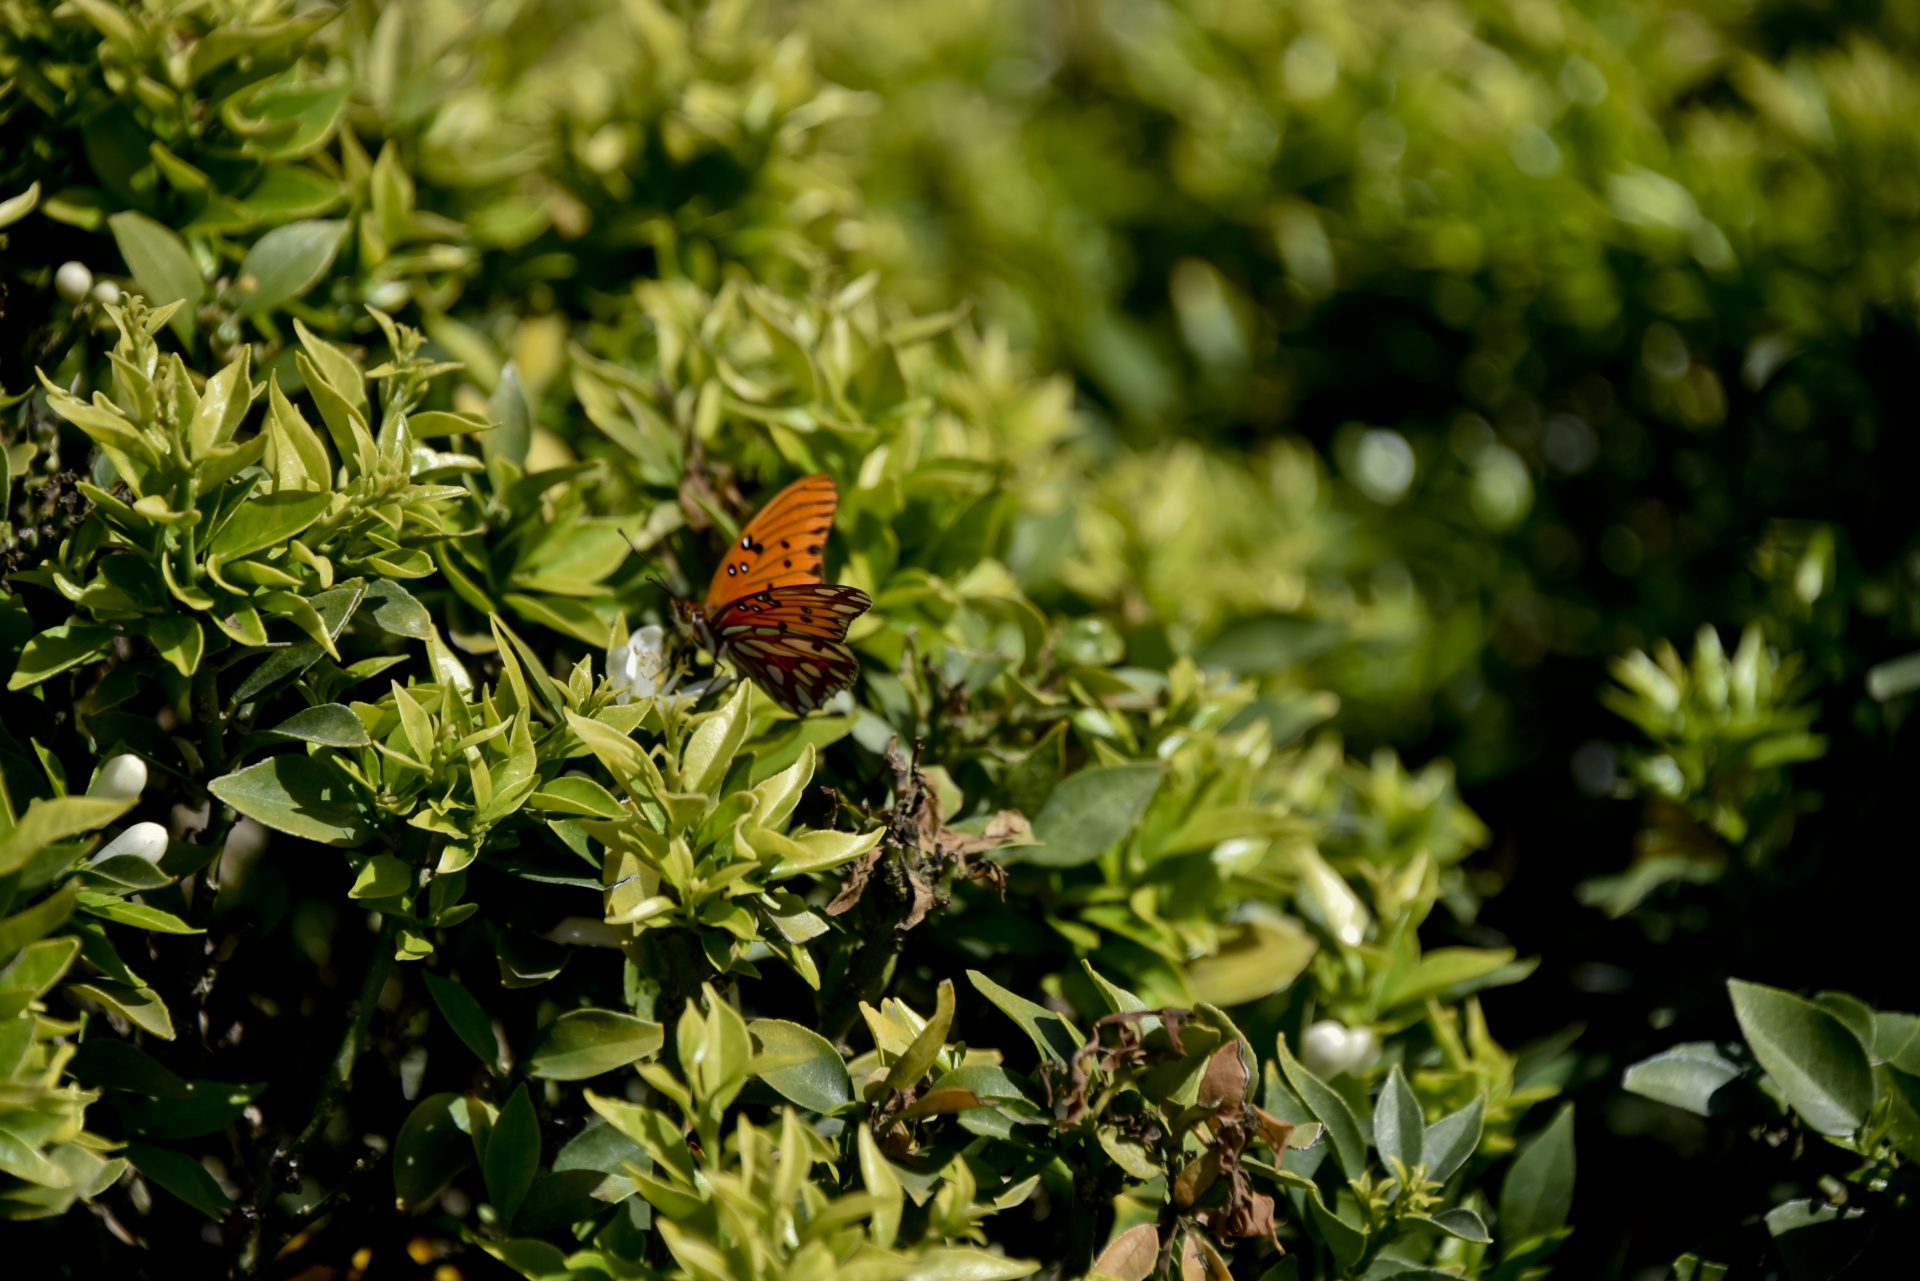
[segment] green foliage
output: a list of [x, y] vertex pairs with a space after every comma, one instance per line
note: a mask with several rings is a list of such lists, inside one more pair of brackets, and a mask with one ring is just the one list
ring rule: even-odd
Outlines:
[[[104, 1252], [125, 1219], [204, 1272], [266, 1273], [290, 1244], [353, 1240], [394, 1212], [530, 1276], [791, 1276], [1258, 1275], [1288, 1251], [1299, 1276], [1522, 1275], [1565, 1238], [1573, 1180], [1571, 1112], [1529, 1125], [1565, 1074], [1500, 1046], [1478, 994], [1527, 979], [1533, 963], [1474, 929], [1487, 881], [1463, 865], [1490, 841], [1444, 760], [1354, 759], [1324, 724], [1343, 706], [1406, 707], [1473, 664], [1484, 620], [1426, 597], [1369, 534], [1349, 540], [1351, 497], [1305, 443], [1267, 440], [1238, 468], [1200, 444], [1115, 436], [990, 313], [908, 271], [852, 177], [894, 147], [877, 99], [827, 85], [795, 30], [829, 11], [582, 2], [563, 6], [16, 5], [0, 41], [8, 259], [8, 564], [1, 757], [15, 831], [0, 848], [24, 1086], [4, 1203], [55, 1215], [83, 1197], [104, 1207], [51, 1228]], [[875, 601], [850, 634], [862, 680], [819, 715], [798, 720], [667, 633], [653, 577], [688, 598], [765, 493], [813, 471], [838, 483], [831, 572]], [[1189, 337], [1229, 365], [1241, 334], [1222, 278], [1195, 263], [1176, 277]], [[1479, 526], [1509, 528], [1533, 482], [1513, 451], [1483, 442], [1472, 463]], [[1275, 213], [1294, 276], [1316, 253], [1311, 209]], [[1098, 309], [1081, 341], [1104, 378], [1130, 361]], [[119, 958], [133, 930], [171, 970], [165, 999]], [[73, 838], [131, 815], [144, 814], [88, 865]], [[113, 1102], [93, 1140], [79, 1110], [101, 1094]], [[1713, 794], [1721, 757], [1703, 747], [1697, 791]]]
[[[1914, 1041], [1920, 1021], [1910, 1014], [1875, 1010], [1847, 993], [1825, 992], [1810, 1000], [1780, 989], [1734, 979], [1728, 987], [1749, 1060], [1737, 1065], [1712, 1045], [1682, 1045], [1628, 1069], [1626, 1088], [1706, 1117], [1734, 1110], [1733, 1092], [1748, 1090], [1769, 1124], [1812, 1133], [1853, 1158], [1843, 1179], [1822, 1179], [1822, 1197], [1782, 1200], [1764, 1219], [1777, 1250], [1801, 1276], [1833, 1276], [1850, 1266], [1877, 1233], [1896, 1240], [1900, 1218], [1914, 1195], [1910, 1162], [1920, 1138], [1920, 1079]], [[1857, 1202], [1843, 1217], [1840, 1209], [1854, 1188]]]
[[1646, 823], [1636, 842], [1636, 863], [1628, 872], [1587, 882], [1580, 890], [1583, 900], [1616, 916], [1625, 915], [1665, 883], [1716, 881], [1735, 851], [1749, 865], [1762, 865], [1791, 839], [1795, 817], [1805, 802], [1790, 787], [1789, 766], [1823, 757], [1827, 742], [1810, 730], [1819, 708], [1804, 700], [1798, 659], [1769, 650], [1758, 626], [1749, 627], [1729, 660], [1713, 627], [1701, 628], [1689, 666], [1669, 643], [1661, 642], [1652, 658], [1637, 650], [1611, 665], [1617, 685], [1602, 692], [1602, 703], [1640, 729], [1653, 745], [1626, 753], [1627, 791], [1646, 797]]

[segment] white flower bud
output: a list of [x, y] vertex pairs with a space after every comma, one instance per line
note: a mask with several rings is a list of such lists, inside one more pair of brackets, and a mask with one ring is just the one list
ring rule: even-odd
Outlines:
[[168, 846], [168, 833], [161, 824], [154, 822], [141, 822], [130, 827], [116, 837], [94, 855], [90, 862], [97, 863], [116, 856], [131, 856], [140, 858], [152, 863], [158, 863], [165, 854]]
[[1330, 1079], [1342, 1072], [1358, 1074], [1374, 1062], [1380, 1051], [1378, 1036], [1369, 1028], [1351, 1029], [1335, 1020], [1320, 1020], [1309, 1026], [1302, 1037], [1300, 1060], [1309, 1071], [1323, 1079]]
[[113, 281], [103, 280], [96, 283], [91, 291], [93, 299], [100, 304], [110, 306], [119, 304], [122, 297], [120, 288]]
[[139, 796], [148, 782], [148, 772], [145, 762], [139, 757], [129, 754], [120, 754], [103, 763], [88, 790], [88, 796], [109, 799], [127, 799]]
[[66, 302], [78, 303], [87, 297], [94, 285], [92, 273], [86, 265], [77, 261], [68, 261], [58, 268], [54, 277], [55, 292]]

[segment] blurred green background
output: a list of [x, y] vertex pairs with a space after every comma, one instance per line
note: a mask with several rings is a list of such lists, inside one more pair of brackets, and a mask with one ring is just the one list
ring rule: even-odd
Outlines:
[[[631, 347], [629, 281], [678, 277], [714, 289], [732, 263], [794, 287], [872, 268], [890, 297], [928, 314], [963, 307], [999, 333], [976, 363], [1012, 386], [1033, 370], [1070, 379], [1079, 467], [1023, 472], [1011, 566], [1048, 610], [1117, 619], [1130, 660], [1154, 667], [1181, 653], [1259, 681], [1269, 710], [1327, 689], [1350, 749], [1450, 762], [1493, 840], [1468, 866], [1489, 904], [1471, 924], [1435, 917], [1431, 937], [1542, 955], [1538, 978], [1487, 998], [1505, 1041], [1576, 1037], [1581, 1248], [1559, 1262], [1564, 1276], [1639, 1277], [1813, 1174], [1617, 1092], [1621, 1067], [1676, 1040], [1727, 1038], [1726, 976], [1912, 1003], [1906, 941], [1913, 684], [1893, 662], [1920, 644], [1911, 374], [1920, 350], [1920, 6], [1864, 0], [1349, 0], [864, 0], [437, 4], [423, 2], [264, 12], [250, 58], [285, 58], [285, 84], [231, 108], [230, 131], [278, 131], [278, 164], [239, 161], [138, 66], [166, 56], [157, 6], [116, 45], [110, 15], [9, 4], [0, 193], [41, 181], [53, 235], [13, 240], [5, 274], [19, 282], [74, 258], [120, 273], [108, 212], [133, 209], [219, 248], [199, 272], [228, 290], [253, 228], [332, 214], [352, 190], [375, 193], [292, 315], [338, 334], [368, 301], [419, 321], [487, 397], [510, 358], [543, 424], [582, 413], [561, 371], [569, 338], [602, 356]], [[1607, 659], [1669, 638], [1686, 650], [1704, 625], [1802, 658], [1753, 724], [1675, 722], [1701, 754], [1698, 774], [1666, 793], [1636, 764], [1660, 738], [1602, 705]], [[0, 313], [0, 384], [31, 384], [33, 313]], [[98, 46], [116, 97], [71, 93], [56, 68]], [[1752, 742], [1811, 730], [1823, 741], [1796, 756], [1755, 756]], [[302, 140], [344, 117], [359, 142], [315, 158]], [[1058, 384], [1021, 384], [1023, 413], [1068, 395]], [[216, 102], [223, 66], [190, 69]], [[1674, 848], [1706, 851], [1693, 863], [1649, 864]]]

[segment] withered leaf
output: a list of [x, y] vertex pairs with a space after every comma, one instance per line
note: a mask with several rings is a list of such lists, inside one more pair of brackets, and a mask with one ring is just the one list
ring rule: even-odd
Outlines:
[[1113, 1240], [1094, 1261], [1093, 1270], [1121, 1281], [1145, 1281], [1152, 1273], [1158, 1261], [1161, 1244], [1156, 1226], [1148, 1222], [1130, 1229]]

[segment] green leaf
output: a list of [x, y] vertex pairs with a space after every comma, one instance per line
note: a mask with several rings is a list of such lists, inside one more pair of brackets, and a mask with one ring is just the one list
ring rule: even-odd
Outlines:
[[126, 1091], [158, 1098], [189, 1099], [196, 1093], [188, 1083], [142, 1050], [128, 1042], [94, 1036], [82, 1043], [69, 1064], [69, 1070], [75, 1078], [89, 1085]]
[[25, 646], [15, 669], [9, 678], [7, 688], [11, 691], [28, 688], [70, 668], [106, 657], [116, 633], [105, 627], [62, 624], [39, 632]]
[[180, 300], [188, 304], [173, 315], [169, 323], [183, 343], [188, 340], [194, 325], [193, 307], [205, 297], [206, 285], [192, 253], [185, 241], [170, 228], [138, 212], [126, 211], [108, 217], [109, 226], [137, 287], [154, 309]]
[[825, 1115], [854, 1100], [851, 1079], [842, 1056], [825, 1037], [801, 1024], [779, 1019], [764, 1018], [751, 1021], [748, 1028], [759, 1044], [759, 1054], [770, 1059], [792, 1060], [780, 1066], [758, 1068], [756, 1074], [779, 1094], [801, 1107]]
[[1452, 1176], [1478, 1148], [1484, 1125], [1485, 1097], [1484, 1093], [1459, 1110], [1441, 1117], [1426, 1128], [1423, 1145], [1429, 1178], [1443, 1182]]
[[1343, 1270], [1353, 1268], [1365, 1251], [1369, 1235], [1364, 1227], [1341, 1217], [1325, 1206], [1317, 1190], [1306, 1197], [1308, 1209], [1321, 1236], [1332, 1252], [1335, 1260]]
[[619, 801], [600, 784], [588, 778], [564, 776], [553, 780], [528, 797], [528, 808], [614, 820], [630, 817], [633, 812], [624, 808]]
[[72, 915], [77, 899], [75, 891], [68, 889], [52, 895], [31, 907], [0, 921], [0, 962], [8, 961], [26, 946], [44, 937], [62, 924]]
[[175, 914], [145, 904], [129, 902], [116, 895], [83, 891], [78, 898], [83, 910], [105, 919], [154, 932], [183, 935], [204, 933], [203, 929], [191, 926]]
[[886, 1081], [889, 1088], [896, 1090], [910, 1090], [930, 1069], [944, 1046], [953, 1021], [955, 1004], [952, 980], [943, 980], [938, 984], [936, 1010], [906, 1049], [890, 1068]]
[[273, 734], [330, 747], [343, 748], [363, 747], [371, 743], [364, 724], [352, 710], [343, 704], [329, 703], [308, 708], [296, 713], [270, 730]]
[[378, 579], [368, 586], [363, 607], [364, 615], [383, 631], [412, 639], [424, 640], [433, 634], [434, 628], [431, 616], [425, 607], [400, 584], [388, 579]]
[[1476, 982], [1495, 975], [1504, 966], [1514, 961], [1515, 953], [1512, 948], [1486, 949], [1443, 947], [1426, 952], [1411, 970], [1396, 975], [1379, 998], [1382, 1011], [1425, 999], [1429, 995], [1448, 992], [1448, 999], [1459, 999], [1475, 988]]
[[425, 972], [423, 977], [430, 996], [449, 1025], [463, 1043], [490, 1069], [495, 1069], [499, 1063], [500, 1047], [489, 1017], [479, 1001], [461, 983]]
[[1341, 1171], [1351, 1180], [1359, 1178], [1366, 1170], [1366, 1145], [1361, 1128], [1350, 1107], [1338, 1093], [1296, 1061], [1289, 1049], [1284, 1031], [1277, 1038], [1276, 1056], [1286, 1080], [1315, 1119], [1325, 1126]]
[[1456, 1238], [1480, 1244], [1491, 1244], [1492, 1238], [1484, 1222], [1478, 1214], [1470, 1208], [1457, 1207], [1437, 1212], [1431, 1216], [1419, 1215], [1409, 1215], [1410, 1221], [1428, 1224]]
[[1009, 862], [1017, 859], [1047, 867], [1071, 867], [1089, 863], [1131, 834], [1160, 784], [1163, 772], [1158, 764], [1095, 765], [1060, 780], [1032, 824], [1033, 837], [1040, 843], [1010, 851], [1004, 856]]
[[1398, 1161], [1410, 1171], [1425, 1161], [1424, 1148], [1425, 1117], [1418, 1101], [1413, 1094], [1399, 1065], [1395, 1064], [1390, 1071], [1376, 1104], [1373, 1119], [1375, 1144], [1382, 1157]]
[[222, 528], [207, 548], [208, 556], [230, 560], [283, 544], [303, 531], [325, 512], [331, 500], [327, 493], [303, 490], [295, 490], [251, 497]]
[[0, 201], [0, 228], [4, 228], [18, 221], [31, 213], [38, 203], [41, 192], [41, 184], [35, 180], [24, 193]]
[[1626, 1090], [1704, 1116], [1710, 1115], [1710, 1099], [1719, 1088], [1741, 1075], [1740, 1067], [1726, 1058], [1712, 1042], [1695, 1042], [1678, 1045], [1626, 1068], [1621, 1084]]
[[511, 1222], [537, 1173], [541, 1151], [538, 1122], [526, 1085], [521, 1084], [500, 1111], [487, 1140], [482, 1169], [489, 1199], [503, 1222]]
[[274, 228], [261, 237], [246, 253], [236, 278], [242, 291], [237, 312], [245, 317], [268, 311], [304, 294], [328, 271], [351, 224], [345, 221], [299, 221]]
[[628, 1065], [657, 1052], [663, 1043], [663, 1031], [660, 1024], [615, 1011], [588, 1008], [565, 1012], [543, 1026], [526, 1058], [525, 1069], [530, 1076], [555, 1080], [585, 1080]]
[[974, 986], [1005, 1014], [1021, 1026], [1043, 1056], [1059, 1063], [1070, 1063], [1085, 1042], [1078, 1030], [1062, 1016], [1009, 991], [977, 971], [969, 970], [968, 975]]
[[27, 1004], [39, 998], [64, 976], [81, 947], [80, 938], [68, 937], [41, 940], [25, 947], [13, 961], [0, 970], [0, 1019], [10, 1018], [24, 1010]]
[[150, 987], [137, 987], [100, 980], [90, 983], [69, 985], [66, 990], [95, 1001], [145, 1031], [164, 1040], [173, 1040], [175, 1035], [169, 1011], [158, 993]]
[[45, 847], [103, 827], [129, 812], [139, 801], [138, 797], [123, 798], [80, 796], [34, 799], [12, 832], [0, 844], [0, 876], [18, 870], [33, 855]]
[[155, 1184], [217, 1221], [223, 1220], [234, 1203], [199, 1162], [186, 1154], [144, 1143], [130, 1143], [123, 1153], [134, 1167]]
[[411, 1212], [426, 1204], [473, 1161], [473, 1144], [453, 1116], [453, 1105], [463, 1102], [460, 1094], [438, 1092], [417, 1104], [397, 1133], [393, 1148], [393, 1173], [395, 1193], [402, 1212]]
[[70, 1186], [70, 1178], [60, 1167], [53, 1164], [36, 1146], [9, 1129], [0, 1128], [0, 1171], [43, 1187], [65, 1188]]
[[749, 727], [749, 682], [741, 681], [722, 707], [699, 718], [683, 752], [681, 782], [682, 790], [691, 793], [710, 793], [720, 785], [739, 750]]
[[1806, 1123], [1820, 1133], [1834, 1135], [1850, 1134], [1860, 1127], [1873, 1100], [1871, 1069], [1864, 1049], [1851, 1031], [1829, 1011], [1790, 992], [1732, 979], [1728, 984], [1738, 1021], [1755, 1056]]
[[1507, 1172], [1500, 1194], [1499, 1217], [1503, 1258], [1512, 1257], [1518, 1249], [1563, 1227], [1572, 1204], [1575, 1173], [1573, 1107], [1564, 1104], [1549, 1125], [1520, 1151]]
[[187, 615], [173, 614], [158, 618], [147, 624], [146, 633], [162, 657], [184, 676], [194, 675], [205, 652], [205, 635], [199, 621]]
[[399, 858], [389, 855], [375, 855], [361, 867], [349, 891], [349, 897], [355, 899], [383, 899], [405, 894], [415, 886], [415, 876], [413, 867]]
[[357, 847], [372, 834], [367, 812], [351, 779], [330, 759], [285, 753], [215, 780], [209, 787], [214, 795], [243, 814], [276, 831], [345, 848]]

